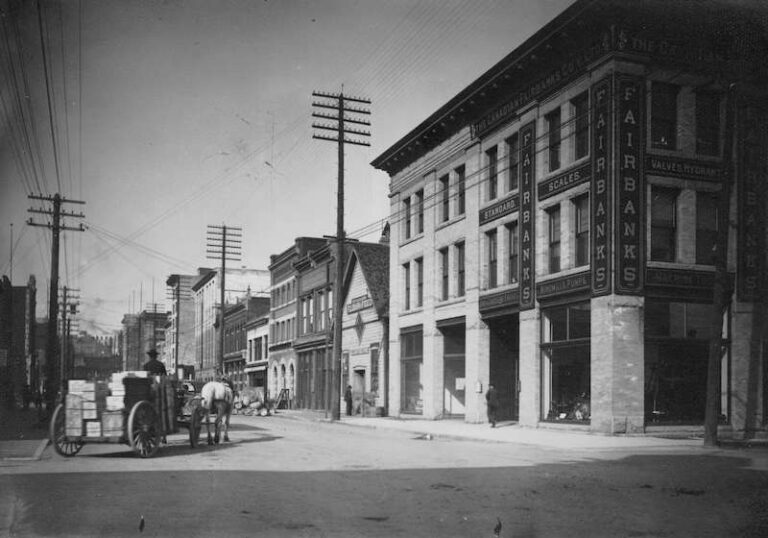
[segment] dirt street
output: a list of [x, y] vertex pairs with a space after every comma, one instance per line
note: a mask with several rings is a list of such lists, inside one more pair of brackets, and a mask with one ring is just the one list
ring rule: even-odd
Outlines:
[[525, 445], [436, 438], [429, 440], [411, 433], [274, 417], [234, 417], [231, 443], [216, 447], [189, 448], [182, 435], [173, 436], [155, 459], [139, 460], [123, 445], [87, 445], [78, 456], [65, 460], [48, 449], [41, 461], [0, 463], [0, 536], [380, 536], [433, 536], [490, 537], [501, 520], [500, 537], [619, 536], [768, 536], [768, 454], [763, 450], [637, 450], [576, 451]]

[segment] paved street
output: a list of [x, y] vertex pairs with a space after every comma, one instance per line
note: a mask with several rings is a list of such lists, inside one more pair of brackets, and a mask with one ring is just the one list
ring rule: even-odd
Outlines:
[[[39, 461], [0, 461], [0, 536], [433, 536], [490, 537], [499, 518], [502, 537], [595, 536], [765, 536], [768, 532], [768, 454], [762, 448], [706, 450], [693, 443], [648, 443], [643, 440], [618, 448], [610, 438], [594, 438], [592, 447], [574, 447], [514, 442], [500, 434], [497, 441], [434, 434], [430, 440], [420, 433], [439, 423], [394, 421], [382, 422], [329, 423], [310, 416], [289, 413], [266, 418], [233, 416], [232, 442], [218, 447], [189, 448], [184, 435], [173, 435], [155, 458], [141, 461], [123, 445], [86, 445], [77, 457], [64, 459], [48, 447]], [[460, 433], [463, 423], [452, 423]]]

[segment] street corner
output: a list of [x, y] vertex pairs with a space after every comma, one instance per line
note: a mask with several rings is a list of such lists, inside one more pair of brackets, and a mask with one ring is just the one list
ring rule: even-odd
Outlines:
[[48, 438], [42, 439], [24, 440], [26, 439], [0, 441], [0, 461], [36, 461], [41, 459], [42, 455], [49, 443]]

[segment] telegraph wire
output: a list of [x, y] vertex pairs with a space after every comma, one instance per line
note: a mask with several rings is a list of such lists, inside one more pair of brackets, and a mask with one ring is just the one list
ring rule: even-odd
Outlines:
[[47, 96], [47, 104], [48, 108], [50, 132], [52, 143], [53, 158], [55, 169], [55, 173], [57, 184], [57, 191], [61, 192], [61, 181], [57, 143], [55, 131], [55, 120], [53, 108], [53, 99], [49, 74], [45, 40], [44, 35], [44, 28], [42, 14], [41, 0], [37, 0], [37, 6], [38, 22], [40, 33], [40, 38], [42, 53], [42, 62], [44, 73], [45, 84]]

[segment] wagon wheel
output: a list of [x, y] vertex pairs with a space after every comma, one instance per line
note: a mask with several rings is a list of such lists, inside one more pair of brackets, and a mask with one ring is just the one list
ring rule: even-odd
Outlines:
[[128, 437], [131, 448], [142, 458], [152, 457], [156, 453], [159, 448], [162, 437], [159, 424], [159, 418], [155, 409], [148, 401], [144, 400], [135, 404], [131, 410], [128, 421]]
[[82, 440], [73, 441], [67, 440], [65, 426], [65, 412], [63, 404], [59, 404], [55, 409], [50, 423], [49, 432], [50, 441], [53, 445], [56, 452], [61, 455], [67, 457], [75, 456], [81, 449], [84, 444]]
[[189, 435], [190, 445], [193, 449], [197, 447], [202, 427], [203, 415], [203, 409], [198, 405], [193, 408], [189, 422]]

